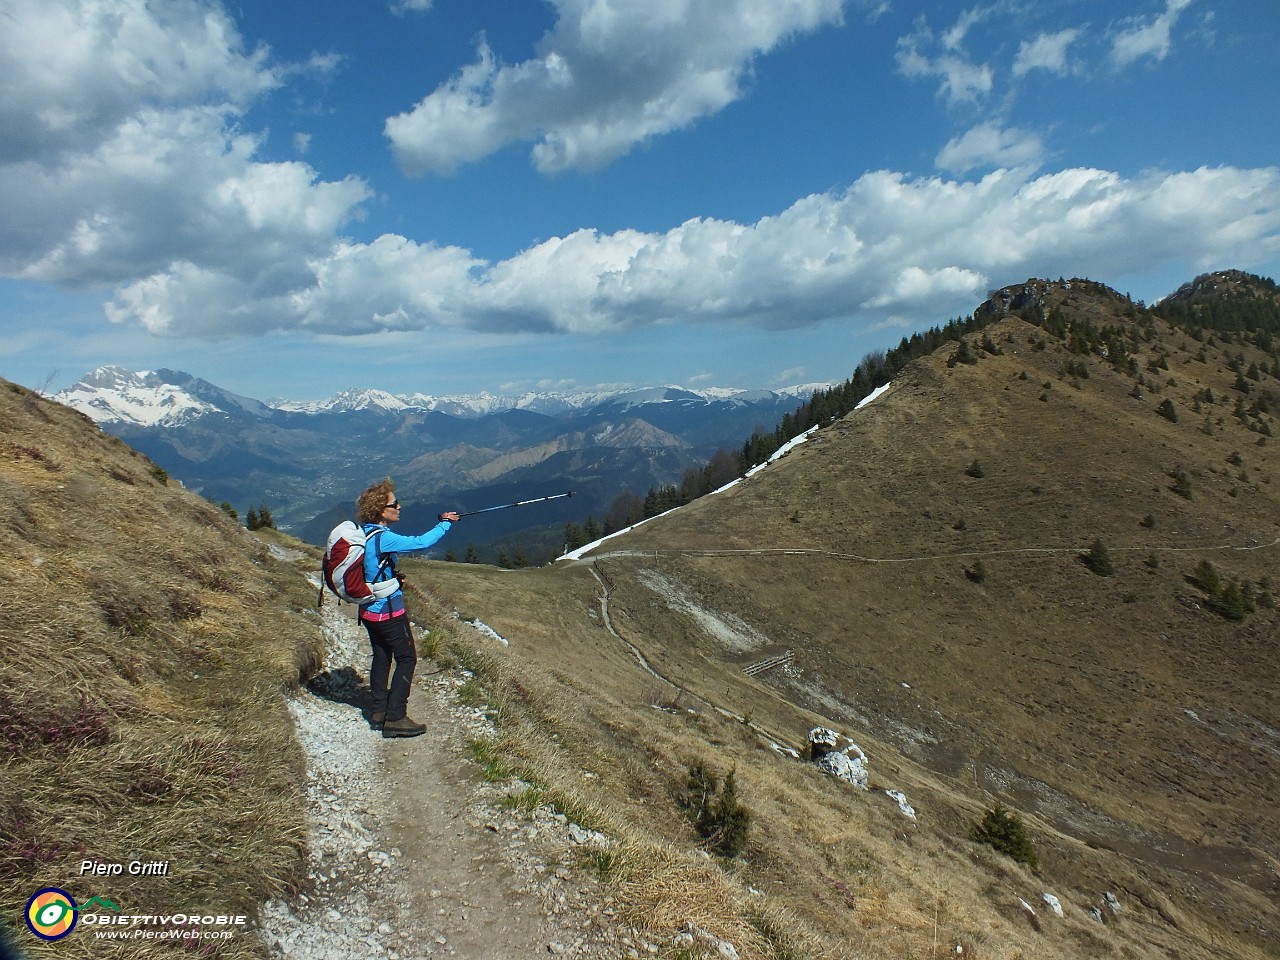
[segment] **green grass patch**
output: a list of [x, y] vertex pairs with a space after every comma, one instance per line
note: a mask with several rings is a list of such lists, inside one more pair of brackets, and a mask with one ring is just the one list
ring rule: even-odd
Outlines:
[[481, 766], [485, 779], [489, 781], [502, 781], [510, 778], [511, 771], [499, 748], [497, 739], [492, 738], [477, 738], [467, 741], [467, 755]]

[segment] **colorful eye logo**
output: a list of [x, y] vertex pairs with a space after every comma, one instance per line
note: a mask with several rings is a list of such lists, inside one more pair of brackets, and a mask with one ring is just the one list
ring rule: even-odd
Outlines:
[[63, 938], [74, 929], [77, 919], [77, 906], [71, 895], [58, 888], [49, 887], [39, 890], [28, 902], [26, 912], [26, 922], [31, 931], [38, 937], [48, 942]]

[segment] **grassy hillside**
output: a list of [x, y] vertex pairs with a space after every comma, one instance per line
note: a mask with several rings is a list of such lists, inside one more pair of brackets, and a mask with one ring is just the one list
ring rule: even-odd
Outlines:
[[[828, 428], [753, 478], [608, 542], [582, 564], [503, 572], [432, 563], [424, 575], [445, 600], [510, 639], [505, 658], [482, 665], [513, 733], [502, 746], [516, 764], [578, 764], [593, 775], [572, 789], [590, 798], [632, 854], [612, 866], [630, 916], [658, 925], [697, 910], [755, 956], [933, 957], [955, 954], [983, 957], [1268, 957], [1279, 951], [1280, 713], [1274, 590], [1280, 579], [1280, 503], [1272, 405], [1280, 391], [1274, 358], [1244, 336], [1176, 329], [1100, 286], [1076, 282], [1034, 285], [1006, 302], [1038, 322], [1012, 315], [903, 369], [886, 395]], [[754, 825], [743, 857], [698, 862], [698, 839], [679, 804], [691, 767], [734, 774]], [[863, 793], [777, 752], [767, 741], [803, 748], [806, 730], [819, 723], [847, 734], [869, 754], [872, 788], [903, 790], [919, 816], [913, 822], [878, 789]], [[1040, 859], [1038, 873], [968, 839], [970, 827], [998, 802], [1020, 813]], [[685, 864], [671, 890], [653, 884], [656, 862]], [[743, 669], [791, 651], [791, 664], [748, 675]], [[1046, 890], [1063, 902], [1060, 919], [1040, 899]], [[1095, 333], [1112, 327], [1105, 358]], [[1108, 891], [1123, 905], [1116, 915], [1103, 902]]]
[[[300, 791], [306, 775], [284, 696], [320, 655], [316, 620], [300, 613], [315, 600], [296, 567], [275, 558], [275, 551], [83, 417], [7, 381], [0, 381], [0, 535], [6, 546], [7, 587], [0, 597], [0, 913], [20, 924], [26, 902], [40, 887], [61, 887], [82, 903], [93, 895], [108, 898], [130, 915], [197, 911], [255, 916], [257, 902], [295, 886], [307, 833]], [[103, 956], [102, 945], [81, 931], [44, 946], [23, 927], [12, 936], [27, 956]], [[218, 946], [219, 957], [261, 956], [255, 940], [246, 934]], [[177, 946], [148, 943], [125, 947], [117, 956], [177, 955]], [[81, 876], [83, 860], [125, 866], [121, 876]], [[134, 861], [167, 863], [165, 876], [130, 876], [126, 868]]]

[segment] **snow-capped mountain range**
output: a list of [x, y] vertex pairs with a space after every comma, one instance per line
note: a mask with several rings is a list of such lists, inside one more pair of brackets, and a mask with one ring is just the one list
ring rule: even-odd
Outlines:
[[444, 508], [467, 510], [573, 488], [574, 498], [525, 515], [515, 511], [469, 520], [467, 531], [481, 543], [523, 528], [606, 516], [616, 496], [682, 483], [688, 470], [701, 470], [718, 451], [738, 451], [756, 430], [770, 430], [812, 395], [814, 386], [796, 386], [783, 391], [654, 387], [640, 390], [439, 397], [422, 394], [399, 396], [381, 390], [350, 390], [319, 403], [264, 402], [233, 393], [190, 374], [171, 370], [134, 372], [118, 367], [101, 367], [53, 398], [82, 412], [208, 500], [242, 510], [267, 503], [281, 528], [319, 544], [369, 479], [392, 475], [407, 493], [406, 524], [427, 523]]
[[648, 404], [715, 401], [750, 404], [777, 397], [805, 398], [828, 384], [795, 385], [771, 391], [724, 388], [694, 389], [668, 386], [626, 391], [583, 391], [567, 393], [530, 392], [516, 396], [501, 396], [484, 393], [440, 398], [420, 393], [405, 396], [374, 389], [345, 390], [324, 401], [298, 402], [277, 399], [264, 402], [240, 396], [190, 374], [166, 369], [133, 372], [117, 366], [102, 366], [53, 396], [56, 400], [82, 412], [101, 424], [119, 423], [145, 427], [177, 427], [207, 416], [244, 415], [267, 418], [272, 410], [308, 415], [333, 414], [367, 411], [403, 414], [415, 411], [443, 413], [462, 418], [479, 418], [510, 410], [525, 410], [555, 417], [608, 404], [623, 410]]

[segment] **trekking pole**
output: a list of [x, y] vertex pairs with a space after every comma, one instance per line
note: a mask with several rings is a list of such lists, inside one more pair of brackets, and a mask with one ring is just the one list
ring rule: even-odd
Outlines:
[[462, 512], [458, 514], [459, 518], [473, 515], [516, 507], [558, 499], [573, 496], [575, 491], [570, 490], [566, 493], [547, 496], [528, 500], [520, 501], [508, 504], [503, 504], [471, 511]]

